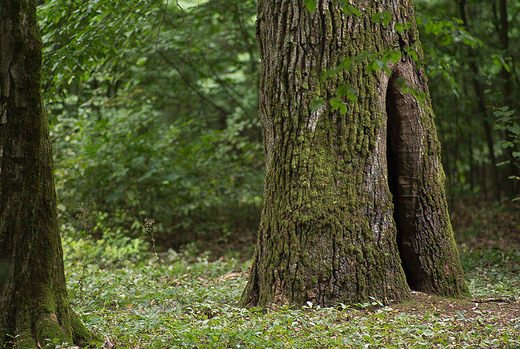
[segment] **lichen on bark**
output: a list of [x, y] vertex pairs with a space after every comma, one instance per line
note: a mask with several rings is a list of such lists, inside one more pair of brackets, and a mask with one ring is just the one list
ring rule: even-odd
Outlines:
[[[351, 1], [361, 15], [346, 15], [337, 1], [319, 0], [313, 14], [306, 11], [304, 1], [290, 0], [276, 2], [260, 0], [258, 6], [257, 30], [262, 67], [259, 113], [263, 128], [267, 170], [264, 191], [264, 207], [249, 279], [241, 300], [243, 306], [302, 305], [307, 301], [326, 306], [333, 306], [339, 303], [360, 303], [375, 298], [385, 302], [407, 298], [410, 287], [455, 296], [464, 293], [464, 283], [443, 194], [438, 144], [427, 99], [425, 106], [395, 80], [391, 80], [392, 72], [427, 95], [427, 86], [421, 70], [408, 54], [410, 49], [419, 49], [411, 1]], [[400, 60], [385, 62], [385, 69], [372, 69], [376, 59], [389, 50], [401, 50]], [[402, 263], [410, 258], [418, 260], [421, 283], [406, 282], [414, 277]], [[385, 11], [393, 15], [391, 23], [385, 24], [373, 20], [375, 14]], [[357, 92], [354, 99], [337, 93], [346, 87]], [[389, 171], [402, 184], [392, 186]], [[387, 128], [388, 122], [402, 122], [401, 126]], [[409, 216], [411, 222], [399, 223], [404, 214]], [[399, 168], [388, 166], [390, 161], [399, 162]], [[424, 224], [425, 219], [437, 223], [429, 227]], [[421, 126], [410, 130], [410, 121]], [[395, 31], [397, 22], [406, 30]], [[348, 69], [339, 69], [344, 63], [348, 59]], [[397, 142], [398, 137], [406, 137], [406, 142]], [[412, 201], [405, 199], [409, 194], [415, 197]], [[416, 150], [411, 153], [403, 144]], [[388, 136], [389, 129], [397, 135]], [[450, 272], [438, 273], [439, 268]], [[396, 202], [405, 206], [395, 208]], [[422, 282], [426, 277], [435, 280]]]

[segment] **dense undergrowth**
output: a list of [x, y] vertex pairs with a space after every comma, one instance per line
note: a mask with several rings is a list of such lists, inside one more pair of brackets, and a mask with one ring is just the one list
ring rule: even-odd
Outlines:
[[[217, 257], [191, 247], [179, 252], [154, 253], [143, 241], [112, 236], [96, 241], [64, 236], [65, 259], [71, 302], [87, 326], [111, 340], [119, 348], [336, 348], [520, 348], [520, 247], [515, 245], [520, 226], [511, 232], [512, 240], [501, 247], [481, 242], [496, 236], [505, 236], [493, 221], [517, 214], [509, 209], [495, 208], [487, 215], [477, 210], [458, 215], [456, 219], [466, 224], [466, 229], [459, 236], [461, 256], [472, 295], [464, 300], [445, 299], [412, 292], [410, 299], [402, 303], [383, 306], [375, 299], [369, 304], [346, 305], [338, 304], [337, 308], [321, 309], [310, 304], [302, 309], [282, 308], [264, 313], [257, 309], [245, 309], [235, 306], [244, 287], [249, 262], [244, 262], [234, 253]], [[460, 218], [469, 214], [481, 218], [472, 220], [473, 225]], [[491, 231], [494, 223], [497, 231]]]

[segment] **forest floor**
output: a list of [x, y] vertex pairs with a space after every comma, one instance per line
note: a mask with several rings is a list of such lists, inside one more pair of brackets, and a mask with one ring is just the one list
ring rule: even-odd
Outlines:
[[[467, 277], [470, 281], [470, 288], [471, 296], [464, 299], [449, 299], [412, 291], [410, 299], [400, 304], [393, 305], [394, 309], [411, 314], [423, 314], [431, 312], [458, 317], [461, 326], [467, 326], [468, 319], [482, 318], [490, 327], [504, 325], [513, 322], [520, 323], [520, 294], [515, 288], [519, 286], [518, 282], [520, 275], [520, 205], [512, 203], [498, 205], [490, 204], [476, 198], [459, 202], [451, 209], [451, 219], [459, 249], [461, 260]], [[520, 338], [520, 330], [517, 338]]]
[[[464, 299], [450, 299], [417, 292], [412, 292], [410, 299], [404, 302], [392, 306], [396, 311], [423, 316], [428, 313], [436, 313], [456, 319], [460, 328], [470, 326], [473, 319], [489, 328], [505, 326], [513, 322], [520, 323], [520, 298], [514, 288], [519, 286], [516, 281], [520, 273], [520, 205], [511, 203], [498, 206], [476, 199], [457, 203], [452, 210], [451, 218], [459, 248], [460, 256], [467, 277], [470, 281], [471, 296]], [[520, 340], [520, 330], [517, 336]]]
[[[115, 243], [85, 240], [64, 236], [65, 260], [71, 303], [88, 327], [108, 338], [119, 348], [386, 348], [520, 348], [520, 205], [494, 205], [476, 200], [467, 200], [452, 208], [452, 221], [470, 293], [466, 299], [452, 299], [412, 292], [409, 299], [397, 304], [383, 305], [376, 300], [367, 304], [341, 305], [336, 308], [322, 308], [309, 304], [301, 309], [280, 308], [266, 313], [257, 309], [243, 309], [236, 306], [245, 285], [249, 261], [238, 248], [220, 246], [218, 251], [227, 251], [218, 255], [191, 246], [179, 252], [150, 253], [148, 246], [139, 241], [120, 239]], [[243, 237], [233, 243], [244, 244]], [[53, 342], [53, 348], [65, 347]]]
[[[500, 205], [490, 203], [477, 198], [457, 202], [451, 210], [451, 219], [459, 249], [461, 260], [467, 277], [470, 281], [470, 290], [472, 294], [467, 300], [452, 300], [424, 295], [420, 295], [416, 301], [411, 303], [424, 311], [432, 307], [442, 308], [443, 313], [464, 312], [465, 317], [477, 317], [483, 314], [491, 326], [500, 326], [513, 322], [520, 323], [520, 295], [518, 291], [520, 276], [520, 203], [507, 202]], [[520, 340], [520, 327], [516, 338]]]

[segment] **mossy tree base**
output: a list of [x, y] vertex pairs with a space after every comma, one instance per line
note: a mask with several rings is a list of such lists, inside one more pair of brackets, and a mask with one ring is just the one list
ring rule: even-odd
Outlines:
[[68, 314], [62, 314], [59, 318], [55, 313], [37, 315], [34, 310], [25, 312], [19, 311], [16, 316], [23, 319], [28, 319], [29, 321], [17, 324], [19, 326], [6, 335], [3, 346], [7, 348], [25, 348], [30, 349], [47, 347], [52, 348], [59, 344], [67, 343], [71, 345], [73, 344], [82, 347], [98, 347], [102, 341], [100, 337], [96, 337], [92, 332], [88, 331], [79, 318], [72, 309], [69, 309]]
[[[440, 161], [440, 146], [437, 138], [424, 74], [412, 56], [422, 57], [411, 0], [379, 1], [348, 1], [361, 15], [346, 15], [336, 0], [319, 0], [313, 13], [309, 13], [303, 0], [276, 1], [260, 0], [257, 25], [260, 57], [262, 61], [259, 112], [263, 127], [267, 168], [264, 193], [264, 207], [250, 276], [241, 300], [242, 306], [303, 305], [309, 301], [322, 306], [364, 302], [374, 298], [384, 302], [408, 297], [410, 289], [458, 297], [467, 292], [450, 223], [443, 186], [444, 176]], [[386, 69], [375, 68], [375, 58], [385, 59]], [[390, 52], [399, 58], [388, 61], [382, 56]], [[381, 14], [391, 14], [391, 21], [380, 20]]]
[[65, 280], [61, 242], [57, 218], [56, 199], [53, 178], [52, 155], [47, 122], [43, 112], [41, 90], [41, 54], [42, 46], [37, 27], [35, 2], [27, 0], [0, 1], [0, 47], [2, 51], [0, 58], [0, 347], [40, 348], [54, 341], [83, 345], [96, 338], [84, 326], [69, 305]]

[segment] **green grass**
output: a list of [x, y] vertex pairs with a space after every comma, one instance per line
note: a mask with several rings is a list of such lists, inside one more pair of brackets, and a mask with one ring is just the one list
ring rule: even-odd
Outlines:
[[[190, 252], [178, 253], [171, 251], [157, 256], [144, 250], [144, 246], [132, 240], [118, 241], [119, 246], [113, 247], [114, 241], [93, 243], [82, 240], [65, 239], [66, 266], [71, 303], [88, 327], [112, 340], [118, 348], [379, 348], [520, 348], [520, 321], [519, 304], [520, 276], [518, 272], [520, 251], [487, 251], [466, 249], [461, 252], [472, 294], [471, 300], [449, 300], [416, 294], [409, 301], [388, 307], [360, 305], [356, 307], [340, 306], [336, 309], [321, 309], [310, 304], [301, 310], [283, 308], [265, 313], [258, 310], [238, 308], [236, 304], [244, 287], [248, 263], [242, 263], [233, 258], [210, 261], [207, 255]], [[510, 302], [490, 302], [476, 305], [473, 299], [500, 298]]]

